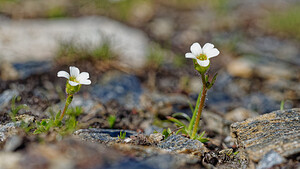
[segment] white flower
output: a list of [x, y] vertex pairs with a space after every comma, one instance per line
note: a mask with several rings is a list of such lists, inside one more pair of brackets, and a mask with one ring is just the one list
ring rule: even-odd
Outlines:
[[210, 62], [209, 59], [216, 56], [220, 53], [218, 49], [214, 48], [214, 45], [210, 43], [206, 43], [202, 49], [199, 43], [193, 43], [191, 47], [190, 46], [191, 53], [187, 53], [185, 54], [185, 58], [189, 58], [196, 59], [197, 63], [201, 66], [203, 67], [207, 67], [208, 66]]
[[81, 74], [78, 68], [74, 66], [70, 66], [70, 75], [68, 72], [64, 71], [59, 71], [57, 74], [58, 77], [63, 77], [67, 78], [70, 85], [72, 86], [76, 86], [80, 84], [88, 85], [92, 83], [90, 82], [92, 81], [88, 80], [89, 76], [89, 73], [85, 72], [81, 72]]

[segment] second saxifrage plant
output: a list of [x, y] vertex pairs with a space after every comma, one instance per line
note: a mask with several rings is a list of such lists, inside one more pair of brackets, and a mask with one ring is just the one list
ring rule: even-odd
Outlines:
[[[181, 133], [187, 135], [192, 139], [196, 139], [202, 142], [206, 142], [210, 139], [204, 137], [205, 131], [198, 135], [198, 128], [205, 102], [207, 91], [213, 86], [217, 76], [217, 74], [214, 75], [211, 81], [209, 81], [209, 76], [207, 73], [209, 69], [211, 64], [210, 59], [216, 56], [220, 53], [218, 49], [215, 48], [213, 44], [207, 43], [201, 48], [200, 43], [193, 43], [190, 48], [190, 52], [185, 54], [185, 58], [193, 59], [193, 63], [194, 67], [199, 73], [201, 77], [202, 87], [201, 91], [199, 93], [195, 107], [191, 107], [193, 114], [192, 118], [191, 118], [185, 114], [179, 113], [175, 113], [172, 117], [168, 117], [168, 119], [176, 124], [179, 128], [175, 134]], [[184, 123], [174, 117], [179, 115], [185, 118], [189, 121], [189, 125], [185, 125]], [[163, 131], [163, 135], [168, 136], [173, 133], [169, 129]]]

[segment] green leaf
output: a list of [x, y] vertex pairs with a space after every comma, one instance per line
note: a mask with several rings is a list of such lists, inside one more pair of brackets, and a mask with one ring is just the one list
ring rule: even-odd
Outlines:
[[175, 123], [179, 126], [187, 127], [186, 126], [186, 125], [180, 121], [173, 117], [167, 116], [167, 119], [170, 121]]
[[191, 120], [189, 116], [187, 114], [180, 112], [172, 114], [172, 118], [173, 116], [174, 118], [179, 116], [183, 117], [187, 120], [190, 121]]
[[284, 110], [284, 106], [285, 102], [284, 100], [281, 101], [280, 110]]
[[188, 130], [191, 131], [193, 128], [193, 126], [195, 122], [198, 111], [201, 98], [203, 87], [202, 88], [199, 93], [196, 104], [193, 114], [192, 118], [189, 124]]
[[218, 75], [218, 73], [216, 73], [213, 78], [209, 86], [208, 85], [208, 89], [209, 89], [213, 86]]

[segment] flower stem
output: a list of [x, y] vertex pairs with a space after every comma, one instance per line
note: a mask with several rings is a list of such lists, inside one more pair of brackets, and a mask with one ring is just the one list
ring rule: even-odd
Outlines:
[[66, 103], [63, 111], [60, 117], [60, 122], [63, 118], [65, 113], [68, 108], [69, 104], [72, 102], [73, 96], [74, 95], [67, 95]]
[[198, 128], [199, 123], [201, 116], [202, 111], [204, 106], [207, 90], [206, 85], [205, 76], [203, 72], [201, 75], [203, 85], [201, 98], [200, 103], [198, 110], [197, 116], [196, 119], [193, 130], [192, 134], [192, 138], [194, 139], [196, 135]]

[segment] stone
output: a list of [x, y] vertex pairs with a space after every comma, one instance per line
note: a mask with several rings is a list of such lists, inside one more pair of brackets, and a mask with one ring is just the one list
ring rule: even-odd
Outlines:
[[19, 94], [20, 93], [16, 90], [14, 90], [8, 89], [10, 90], [5, 90], [0, 96], [0, 109], [1, 109], [8, 105], [13, 97], [15, 96], [16, 98]]
[[56, 55], [62, 42], [68, 42], [83, 46], [87, 46], [91, 49], [98, 47], [106, 41], [108, 41], [111, 45], [113, 52], [120, 56], [120, 61], [131, 67], [142, 67], [146, 61], [146, 54], [148, 42], [147, 36], [140, 30], [132, 28], [113, 20], [103, 17], [98, 16], [96, 17], [83, 17], [70, 19], [70, 18], [51, 20], [45, 19], [9, 20], [8, 19], [0, 21], [0, 46], [1, 56], [0, 58], [13, 63], [14, 62], [39, 61], [52, 60]]
[[19, 169], [22, 167], [19, 165], [19, 161], [20, 162], [22, 158], [22, 154], [20, 153], [16, 153], [0, 151], [0, 168], [3, 169]]
[[116, 101], [123, 106], [128, 109], [139, 108], [140, 95], [141, 95], [143, 91], [139, 79], [135, 76], [130, 74], [126, 74], [118, 72], [107, 72], [102, 78], [93, 88], [91, 92], [94, 97], [99, 99], [104, 104], [110, 101], [116, 100], [114, 101]]
[[156, 39], [162, 40], [166, 40], [171, 39], [169, 38], [173, 35], [174, 29], [174, 21], [168, 18], [157, 18], [159, 19], [155, 19], [150, 25], [149, 29]]
[[18, 63], [14, 63], [13, 66], [14, 68], [18, 73], [20, 79], [25, 79], [33, 75], [41, 75], [42, 73], [46, 73], [50, 71], [52, 67], [52, 63], [48, 61], [28, 61], [30, 62]]
[[206, 127], [204, 128], [215, 132], [222, 135], [229, 135], [230, 131], [229, 133], [230, 128], [229, 130], [230, 122], [223, 119], [225, 118], [221, 116], [216, 113], [215, 113], [208, 111], [203, 111], [201, 115], [202, 116], [202, 120], [200, 122], [201, 126]]
[[225, 119], [233, 122], [237, 122], [246, 120], [246, 119], [255, 117], [259, 115], [259, 114], [253, 111], [251, 111], [242, 107], [239, 107], [225, 114], [224, 117]]
[[120, 132], [125, 133], [126, 133], [126, 138], [130, 137], [132, 135], [136, 135], [137, 133], [133, 131], [129, 130], [108, 129], [100, 129], [94, 128], [91, 128], [87, 129], [80, 129], [74, 132], [74, 135], [77, 136], [82, 139], [88, 141], [94, 141], [103, 143], [116, 142], [118, 139], [119, 134], [120, 136]]
[[1, 74], [0, 79], [1, 77], [1, 79], [6, 81], [17, 80], [19, 77], [18, 71], [14, 68], [12, 64], [6, 61], [2, 61], [1, 66], [0, 64], [1, 72], [0, 70]]
[[267, 154], [265, 154], [261, 161], [258, 164], [256, 168], [259, 169], [267, 169], [271, 168], [275, 165], [277, 165], [285, 162], [286, 160], [279, 154], [275, 151], [274, 150], [270, 150]]
[[181, 135], [172, 135], [160, 143], [158, 145], [159, 148], [165, 149], [171, 151], [175, 151], [179, 153], [190, 153], [203, 155], [205, 153], [203, 152], [208, 152], [208, 150], [204, 145], [204, 144], [197, 140], [193, 140], [185, 137]]
[[260, 161], [269, 151], [273, 150], [283, 157], [289, 157], [299, 153], [300, 151], [300, 111], [299, 107], [294, 109], [284, 110], [280, 110], [276, 111], [253, 118], [248, 119], [242, 122], [236, 122], [231, 125], [231, 134], [233, 138], [235, 138], [238, 145], [241, 151], [245, 151], [248, 155], [249, 159], [255, 162]]
[[6, 142], [4, 146], [4, 151], [6, 151], [7, 152], [16, 150], [23, 142], [23, 139], [19, 136], [15, 135], [11, 137], [6, 141]]
[[232, 61], [227, 65], [227, 70], [229, 73], [231, 75], [235, 77], [248, 78], [250, 78], [252, 75], [253, 77], [254, 67], [253, 63], [245, 59], [237, 59]]
[[269, 112], [274, 111], [278, 108], [279, 108], [280, 102], [276, 102], [274, 99], [263, 93], [259, 92], [254, 92], [250, 94], [245, 96], [244, 97], [242, 101], [243, 107], [247, 108], [248, 109], [259, 113], [260, 114], [264, 114]]

